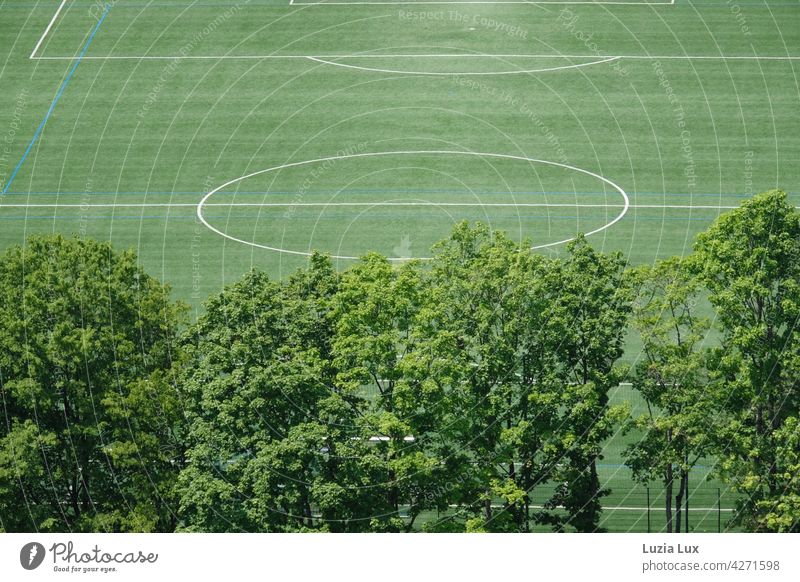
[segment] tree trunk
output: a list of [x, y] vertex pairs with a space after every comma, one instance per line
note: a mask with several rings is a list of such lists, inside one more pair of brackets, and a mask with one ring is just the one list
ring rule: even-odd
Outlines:
[[[672, 499], [674, 476], [672, 462], [670, 461], [666, 470], [665, 506], [667, 521], [667, 533], [673, 533]], [[666, 434], [667, 446], [672, 447], [672, 429], [668, 427]], [[678, 528], [676, 533], [679, 532], [679, 528]]]
[[665, 501], [666, 523], [667, 533], [672, 533], [673, 529], [672, 501], [673, 483], [674, 478], [673, 475], [672, 463], [667, 464], [665, 479]]
[[676, 505], [675, 509], [676, 521], [675, 533], [681, 533], [681, 524], [683, 511], [682, 504], [685, 494], [688, 494], [688, 473], [684, 470], [680, 470], [680, 479], [678, 495], [676, 495]]
[[599, 523], [600, 519], [599, 511], [600, 507], [599, 501], [600, 485], [599, 476], [597, 470], [596, 458], [593, 458], [591, 462], [591, 474], [590, 495], [589, 499], [591, 510], [591, 528], [586, 531], [593, 531]]
[[530, 500], [528, 495], [526, 494], [525, 498], [523, 520], [524, 518], [523, 530], [526, 534], [530, 532]]
[[312, 512], [309, 500], [309, 496], [307, 491], [303, 489], [302, 498], [302, 509], [304, 517], [302, 521], [306, 527], [313, 528], [313, 519]]
[[397, 485], [396, 480], [396, 473], [391, 469], [388, 474], [389, 482], [391, 485], [388, 494], [388, 502], [391, 509], [395, 515], [399, 515], [399, 494]]

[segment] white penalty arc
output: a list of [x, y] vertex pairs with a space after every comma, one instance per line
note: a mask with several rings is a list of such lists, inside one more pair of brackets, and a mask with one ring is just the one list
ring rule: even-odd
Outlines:
[[589, 66], [612, 62], [620, 59], [622, 57], [614, 56], [582, 63], [543, 68], [497, 71], [473, 72], [440, 72], [430, 71], [426, 72], [418, 71], [411, 71], [395, 69], [389, 69], [351, 65], [324, 59], [319, 57], [309, 56], [308, 59], [312, 61], [327, 65], [370, 72], [375, 72], [389, 74], [426, 75], [427, 76], [485, 76], [498, 75], [531, 74], [576, 69]]
[[[620, 213], [610, 221], [584, 235], [591, 236], [606, 230], [624, 218], [630, 207], [630, 201], [628, 195], [620, 186], [608, 179], [594, 172], [563, 163], [509, 154], [490, 153], [450, 150], [403, 150], [405, 151], [371, 152], [332, 156], [284, 164], [257, 171], [231, 180], [210, 191], [201, 199], [196, 208], [197, 219], [208, 229], [228, 240], [249, 246], [270, 251], [299, 256], [312, 256], [311, 252], [291, 250], [246, 240], [233, 236], [211, 224], [204, 216], [203, 210], [210, 198], [228, 187], [253, 177], [290, 168], [347, 159], [395, 156], [421, 156], [430, 155], [453, 156], [469, 156], [483, 158], [502, 159], [547, 165], [581, 173], [596, 179], [611, 187], [621, 196], [623, 202]], [[532, 250], [547, 248], [568, 243], [576, 238], [570, 237], [563, 240], [532, 246]], [[359, 256], [336, 255], [330, 254], [332, 258], [342, 260], [359, 260]], [[390, 261], [403, 262], [409, 260], [404, 258], [389, 258]], [[416, 257], [417, 260], [431, 260], [432, 257]]]

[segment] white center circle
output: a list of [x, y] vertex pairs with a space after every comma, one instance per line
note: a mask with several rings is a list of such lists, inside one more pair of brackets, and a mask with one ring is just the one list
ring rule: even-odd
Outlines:
[[[598, 180], [614, 189], [622, 198], [621, 212], [613, 219], [599, 227], [585, 233], [585, 236], [590, 236], [606, 230], [621, 220], [626, 214], [630, 205], [629, 197], [620, 186], [600, 175], [584, 169], [562, 163], [516, 155], [460, 151], [436, 150], [421, 150], [415, 151], [373, 152], [348, 154], [289, 163], [257, 171], [231, 180], [208, 192], [197, 205], [196, 213], [198, 219], [205, 227], [226, 239], [249, 246], [276, 252], [301, 256], [311, 256], [311, 252], [297, 251], [258, 243], [235, 237], [215, 227], [203, 215], [204, 207], [211, 197], [230, 186], [253, 177], [290, 168], [333, 161], [356, 158], [365, 158], [387, 156], [418, 156], [422, 155], [467, 156], [521, 161], [565, 169], [583, 174]], [[532, 250], [541, 249], [571, 242], [576, 237], [570, 237], [565, 239], [533, 246]], [[336, 255], [331, 254], [331, 258], [345, 260], [359, 260], [358, 256]], [[403, 258], [389, 258], [390, 261], [402, 261], [409, 260]], [[416, 257], [420, 260], [430, 260], [432, 257]], [[266, 203], [262, 206], [271, 206]], [[374, 205], [380, 206], [381, 202]]]

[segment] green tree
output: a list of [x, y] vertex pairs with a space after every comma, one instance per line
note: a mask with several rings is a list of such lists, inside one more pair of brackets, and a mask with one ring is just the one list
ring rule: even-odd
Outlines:
[[180, 402], [170, 370], [179, 355], [176, 336], [186, 308], [169, 300], [169, 288], [144, 273], [132, 252], [116, 253], [109, 244], [58, 236], [31, 237], [23, 247], [11, 247], [0, 259], [0, 391], [4, 421], [0, 427], [0, 526], [8, 531], [170, 531], [174, 528], [176, 500], [174, 482], [183, 460]]
[[[414, 331], [422, 300], [419, 264], [409, 263], [395, 269], [386, 258], [376, 254], [369, 254], [344, 274], [335, 301], [336, 334], [334, 342], [334, 364], [338, 371], [337, 386], [346, 393], [361, 395], [359, 424], [366, 439], [371, 441], [372, 453], [380, 455], [386, 468], [385, 482], [387, 515], [399, 523], [401, 505], [409, 504], [408, 517], [402, 528], [410, 530], [419, 514], [426, 509], [442, 507], [436, 504], [435, 488], [437, 476], [443, 477], [431, 433], [436, 427], [430, 408], [431, 400], [411, 386], [406, 377], [408, 372], [405, 360], [415, 347]], [[375, 525], [387, 520], [375, 517]]]
[[180, 476], [182, 529], [190, 531], [335, 531], [397, 530], [402, 526], [388, 504], [386, 458], [370, 441], [374, 429], [365, 422], [364, 398], [353, 382], [344, 382], [336, 361], [336, 299], [341, 282], [328, 259], [315, 254], [308, 269], [301, 270], [284, 282], [271, 281], [264, 273], [254, 271], [207, 302], [205, 312], [187, 335], [186, 352], [189, 360], [180, 377], [187, 397], [187, 417], [190, 423], [188, 465]]
[[796, 417], [788, 417], [782, 427], [776, 431], [775, 436], [776, 441], [775, 460], [776, 469], [774, 475], [777, 482], [777, 488], [781, 493], [777, 499], [768, 499], [760, 501], [756, 509], [763, 518], [763, 522], [767, 530], [779, 532], [798, 532], [800, 521], [800, 420]]
[[547, 315], [553, 341], [548, 347], [554, 353], [560, 387], [557, 447], [554, 452], [558, 457], [554, 477], [559, 484], [547, 506], [565, 508], [568, 517], [551, 519], [559, 530], [568, 524], [581, 532], [598, 531], [602, 499], [609, 491], [601, 487], [597, 466], [604, 442], [628, 413], [625, 406], [609, 406], [609, 393], [625, 376], [626, 370], [616, 364], [623, 353], [623, 346], [631, 305], [630, 290], [625, 277], [625, 263], [620, 253], [606, 254], [595, 252], [582, 235], [567, 245], [568, 254], [551, 276], [551, 283], [558, 293]]
[[784, 444], [796, 426], [800, 401], [800, 329], [800, 213], [789, 203], [785, 192], [774, 190], [753, 197], [738, 208], [720, 216], [707, 231], [699, 235], [695, 247], [694, 259], [696, 268], [710, 292], [710, 300], [715, 309], [723, 336], [717, 364], [722, 386], [718, 404], [717, 424], [713, 427], [721, 476], [743, 494], [737, 520], [751, 531], [798, 530], [800, 522], [792, 496], [797, 494], [797, 480], [785, 479], [785, 463], [792, 458], [782, 453]]
[[[184, 529], [212, 532], [274, 530], [303, 526], [311, 520], [309, 492], [310, 479], [300, 479], [299, 489], [270, 500], [256, 500], [247, 486], [252, 464], [270, 457], [282, 459], [280, 451], [268, 448], [277, 442], [296, 437], [292, 429], [310, 421], [319, 414], [318, 403], [330, 394], [330, 373], [319, 351], [328, 342], [324, 334], [307, 340], [308, 327], [312, 322], [325, 330], [324, 315], [319, 316], [329, 283], [323, 273], [317, 273], [322, 284], [312, 285], [315, 276], [301, 276], [311, 288], [302, 283], [284, 286], [253, 270], [241, 280], [206, 302], [204, 313], [186, 334], [187, 363], [180, 374], [181, 388], [186, 397], [186, 415], [189, 426], [187, 464], [179, 479], [182, 525]], [[317, 270], [327, 271], [327, 264], [316, 263]], [[312, 306], [302, 300], [299, 291], [306, 295]]]
[[[543, 307], [547, 302], [545, 279], [551, 262], [529, 251], [528, 245], [514, 243], [500, 233], [492, 233], [485, 225], [456, 225], [450, 238], [437, 245], [430, 270], [425, 273], [424, 303], [415, 329], [416, 345], [405, 360], [405, 380], [415, 393], [434, 398], [428, 403], [428, 411], [439, 411], [436, 434], [441, 444], [439, 456], [447, 461], [447, 502], [459, 506], [455, 516], [462, 520], [467, 531], [527, 531], [531, 520], [531, 495], [535, 486], [545, 483], [548, 470], [542, 462], [556, 412], [555, 384], [546, 382], [549, 373], [545, 364]], [[448, 520], [441, 525], [451, 527], [454, 522]]]
[[[708, 350], [704, 345], [710, 326], [709, 318], [700, 316], [701, 286], [681, 258], [670, 258], [651, 267], [638, 268], [631, 276], [637, 293], [632, 321], [641, 338], [642, 353], [633, 378], [633, 388], [641, 394], [647, 406], [647, 413], [629, 422], [628, 429], [641, 432], [641, 438], [625, 450], [626, 464], [632, 469], [634, 480], [644, 484], [659, 478], [664, 484], [666, 528], [668, 533], [681, 531], [682, 501], [688, 498], [688, 483], [690, 471], [707, 449], [709, 424], [712, 417], [714, 400], [707, 368]], [[675, 504], [673, 513], [673, 492]]]
[[454, 228], [450, 238], [437, 245], [430, 275], [430, 305], [428, 329], [433, 332], [420, 347], [424, 351], [430, 344], [444, 349], [443, 353], [431, 352], [432, 357], [450, 357], [447, 366], [438, 366], [445, 376], [439, 380], [445, 391], [443, 403], [453, 411], [443, 429], [459, 456], [458, 465], [462, 473], [457, 494], [469, 531], [503, 531], [514, 527], [511, 512], [494, 510], [495, 491], [505, 484], [502, 465], [509, 466], [515, 459], [499, 457], [506, 411], [516, 370], [515, 336], [509, 326], [514, 324], [514, 311], [507, 296], [511, 273], [522, 256], [519, 247], [499, 233], [493, 233], [485, 226], [462, 223]]

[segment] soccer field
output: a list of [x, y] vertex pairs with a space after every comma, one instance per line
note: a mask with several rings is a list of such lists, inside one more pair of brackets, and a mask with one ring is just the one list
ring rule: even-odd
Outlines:
[[20, 243], [27, 234], [49, 232], [83, 234], [137, 250], [147, 270], [173, 284], [178, 296], [196, 304], [255, 265], [279, 277], [302, 264], [304, 254], [315, 248], [340, 257], [342, 266], [371, 249], [397, 259], [428, 256], [430, 246], [461, 219], [484, 221], [552, 254], [578, 232], [589, 232], [596, 248], [623, 251], [635, 264], [689, 252], [695, 234], [748, 194], [778, 186], [796, 194], [800, 152], [800, 2], [675, 2], [341, 2], [137, 0], [116, 2], [3, 0], [0, 4], [2, 184], [0, 247]]
[[[397, 261], [430, 256], [430, 247], [461, 220], [482, 221], [546, 253], [561, 253], [565, 243], [583, 231], [597, 249], [622, 251], [635, 265], [690, 252], [694, 237], [720, 214], [754, 193], [779, 187], [800, 205], [800, 0], [566, 2], [333, 0], [135, 0], [104, 3], [85, 0], [0, 0], [0, 250], [23, 241], [27, 235], [56, 232], [112, 241], [118, 249], [135, 248], [146, 271], [174, 286], [175, 295], [195, 306], [254, 266], [280, 278], [298, 268], [313, 249], [332, 254], [343, 269], [367, 251], [378, 251]], [[644, 488], [634, 487], [619, 455], [624, 438], [610, 442], [601, 473], [614, 492], [605, 507], [645, 507]], [[717, 531], [716, 484], [702, 483], [700, 471], [691, 478], [703, 492], [693, 503], [703, 531]], [[645, 530], [647, 517], [640, 511], [606, 509], [607, 527], [616, 531]], [[721, 508], [730, 513], [733, 504], [723, 489]], [[616, 401], [632, 399], [621, 386]]]

